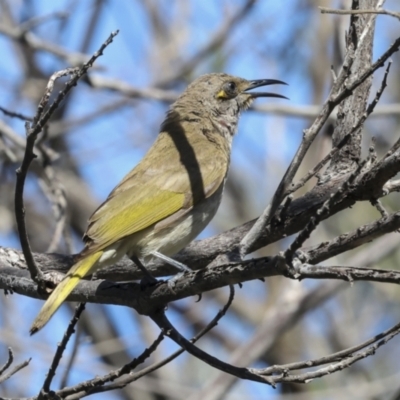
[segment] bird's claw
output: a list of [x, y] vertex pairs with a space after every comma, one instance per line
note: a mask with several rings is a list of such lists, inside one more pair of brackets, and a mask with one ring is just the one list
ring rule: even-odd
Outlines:
[[184, 272], [181, 272], [175, 275], [167, 281], [168, 288], [174, 293], [175, 293], [175, 289], [176, 283], [184, 274]]

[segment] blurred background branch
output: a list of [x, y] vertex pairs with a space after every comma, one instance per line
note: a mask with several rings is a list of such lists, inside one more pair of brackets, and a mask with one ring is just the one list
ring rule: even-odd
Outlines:
[[[200, 238], [181, 253], [178, 259], [200, 269], [239, 240], [268, 203], [302, 139], [302, 133], [319, 114], [331, 88], [346, 55], [346, 34], [351, 16], [321, 15], [319, 6], [338, 9], [350, 8], [350, 1], [291, 0], [287, 2], [238, 0], [169, 2], [152, 0], [125, 2], [113, 0], [76, 1], [0, 0], [0, 111], [0, 245], [0, 271], [9, 271], [8, 287], [26, 275], [15, 223], [13, 199], [16, 170], [22, 159], [26, 143], [24, 121], [33, 117], [50, 76], [56, 71], [86, 62], [112, 30], [120, 29], [120, 33], [92, 72], [66, 98], [38, 139], [34, 151], [38, 156], [28, 174], [24, 198], [28, 233], [36, 260], [46, 273], [55, 268], [64, 271], [72, 264], [70, 254], [79, 251], [87, 218], [119, 180], [138, 162], [155, 138], [167, 107], [192, 79], [203, 73], [223, 71], [248, 78], [277, 78], [288, 82], [289, 104], [259, 103], [242, 118], [235, 142], [225, 196], [217, 216]], [[353, 283], [317, 280], [294, 281], [281, 276], [275, 276], [243, 284], [225, 317], [197, 344], [210, 354], [239, 366], [265, 367], [316, 358], [356, 345], [400, 321], [397, 284], [362, 281]], [[381, 100], [360, 131], [358, 157], [366, 159], [373, 136], [377, 161], [364, 169], [359, 178], [300, 249], [308, 262], [299, 268], [304, 277], [350, 276], [364, 271], [342, 266], [373, 267], [390, 282], [398, 283], [399, 185], [395, 176], [399, 166], [396, 144], [400, 114], [399, 55], [395, 52], [387, 86]], [[100, 399], [154, 399], [307, 399], [335, 398], [348, 399], [391, 399], [399, 390], [398, 337], [371, 357], [344, 370], [302, 386], [292, 382], [280, 384], [275, 391], [261, 384], [239, 381], [215, 371], [187, 354], [118, 390], [93, 396]], [[160, 331], [149, 320], [126, 307], [89, 303], [79, 322], [80, 331], [76, 346], [67, 347], [51, 389], [70, 386], [119, 369], [155, 342]], [[46, 330], [36, 337], [27, 339], [28, 326], [42, 303], [16, 294], [0, 297], [0, 359], [3, 366], [9, 358], [8, 346], [13, 348], [16, 361], [32, 357], [31, 363], [0, 384], [0, 396], [17, 398], [38, 395], [57, 345], [74, 311], [70, 303], [62, 308]], [[344, 177], [323, 181], [325, 169], [302, 187], [256, 247], [254, 269], [265, 267], [265, 257], [285, 250], [294, 238], [286, 238], [302, 229]], [[170, 304], [167, 313], [170, 320], [186, 338], [194, 336], [226, 302], [225, 288], [204, 293], [201, 302], [189, 297]], [[335, 109], [325, 123], [295, 176], [297, 182], [331, 151], [336, 124], [343, 120]], [[400, 36], [397, 19], [377, 15], [372, 63]], [[99, 272], [98, 279], [130, 280], [139, 277], [125, 260], [109, 270]], [[160, 361], [177, 349], [169, 340], [164, 340], [142, 367]], [[378, 91], [385, 71], [376, 71], [370, 93]], [[384, 217], [368, 200], [380, 199], [388, 215]], [[384, 9], [398, 12], [398, 1], [386, 0]], [[167, 266], [153, 265], [160, 275], [171, 273]], [[49, 249], [57, 255], [39, 255]], [[54, 97], [66, 81], [59, 82]], [[31, 284], [28, 295], [37, 293]], [[378, 269], [395, 270], [391, 274]], [[252, 262], [245, 259], [244, 268]]]

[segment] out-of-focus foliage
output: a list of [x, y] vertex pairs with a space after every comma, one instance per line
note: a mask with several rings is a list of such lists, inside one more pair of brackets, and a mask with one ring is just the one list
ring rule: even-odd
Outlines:
[[[41, 168], [33, 166], [29, 176], [25, 197], [28, 228], [34, 252], [78, 252], [88, 216], [119, 181], [138, 161], [154, 140], [169, 103], [189, 82], [202, 73], [223, 71], [249, 78], [276, 78], [290, 83], [284, 93], [292, 100], [279, 103], [279, 113], [252, 111], [243, 116], [235, 139], [230, 173], [224, 199], [217, 216], [202, 237], [229, 229], [259, 215], [275, 189], [310, 120], [305, 114], [309, 105], [318, 105], [325, 99], [331, 84], [331, 64], [335, 68], [342, 60], [348, 16], [321, 15], [317, 6], [348, 6], [348, 1], [266, 0], [207, 1], [29, 0], [1, 0], [0, 8], [0, 107], [32, 117], [49, 77], [54, 71], [79, 63], [95, 51], [113, 30], [119, 29], [120, 33], [98, 62], [86, 81], [81, 81], [59, 110], [46, 133], [46, 143], [54, 152], [53, 177], [44, 176]], [[397, 287], [366, 283], [344, 285], [310, 309], [302, 308], [275, 337], [266, 337], [266, 350], [258, 356], [255, 365], [270, 365], [317, 357], [356, 344], [399, 320]], [[105, 373], [122, 365], [157, 338], [158, 330], [150, 321], [129, 310], [114, 306], [88, 305], [76, 337], [79, 347], [71, 374], [63, 378], [73, 346], [67, 349], [54, 385], [68, 385]], [[396, 338], [391, 346], [382, 348], [375, 356], [345, 371], [307, 385], [282, 385], [276, 390], [249, 382], [237, 382], [225, 395], [225, 399], [367, 399], [388, 399], [398, 387], [400, 350]], [[14, 295], [0, 297], [0, 365], [7, 359], [7, 346], [13, 347], [16, 362], [32, 356], [31, 364], [0, 387], [0, 395], [13, 397], [36, 395], [42, 384], [56, 346], [71, 315], [71, 306], [64, 306], [45, 330], [32, 339], [27, 334], [30, 323], [42, 302]], [[279, 309], [290, 306], [308, 291], [317, 290], [321, 282], [292, 282], [278, 277], [264, 282], [248, 282], [238, 292], [230, 312], [214, 330], [200, 342], [208, 352], [226, 360], [248, 340], [262, 323], [279, 324]], [[94, 397], [101, 399], [194, 399], [199, 388], [208, 388], [216, 374], [214, 370], [188, 355], [183, 355], [171, 364], [121, 390]], [[2, 114], [0, 118], [0, 245], [19, 248], [13, 212], [13, 194], [16, 170], [21, 162], [24, 121]], [[376, 113], [366, 124], [365, 151], [372, 136], [376, 136], [378, 156], [399, 137], [399, 56], [395, 55], [388, 87]], [[175, 324], [189, 337], [212, 318], [225, 300], [225, 289], [205, 294], [199, 305], [191, 298], [171, 305], [169, 312]], [[377, 218], [378, 212], [368, 204], [359, 204], [321, 224], [314, 236], [330, 238]], [[48, 179], [57, 179], [68, 198], [66, 238], [50, 248], [59, 211], [49, 190]], [[376, 28], [375, 51], [377, 55], [399, 34], [398, 21], [380, 15]], [[317, 139], [301, 170], [302, 175], [329, 151], [331, 130], [327, 126], [325, 134]], [[381, 267], [396, 269], [398, 257], [396, 247], [382, 253]], [[167, 356], [176, 346], [165, 340], [155, 357]], [[385, 200], [386, 207], [395, 209], [399, 198], [394, 195]], [[275, 245], [262, 250], [262, 254], [275, 253], [280, 249]], [[398, 1], [388, 0], [384, 8], [395, 9]], [[382, 115], [387, 103], [394, 104], [389, 115]], [[294, 115], [286, 105], [298, 106], [299, 115]], [[340, 258], [341, 265], [353, 257], [353, 253]], [[372, 88], [380, 85], [378, 72]]]

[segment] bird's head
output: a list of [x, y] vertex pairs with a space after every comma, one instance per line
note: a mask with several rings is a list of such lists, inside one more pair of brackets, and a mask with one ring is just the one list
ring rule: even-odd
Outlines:
[[253, 89], [274, 84], [287, 84], [279, 80], [270, 79], [248, 80], [223, 73], [212, 73], [201, 76], [191, 83], [177, 101], [177, 106], [181, 103], [200, 111], [209, 112], [213, 115], [219, 116], [228, 115], [237, 115], [243, 110], [247, 109], [256, 98], [261, 97], [268, 97], [287, 98], [284, 96], [269, 92], [263, 92], [253, 91]]

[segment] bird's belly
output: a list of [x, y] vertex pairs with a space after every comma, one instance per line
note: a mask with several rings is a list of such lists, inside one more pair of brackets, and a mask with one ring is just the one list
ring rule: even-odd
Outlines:
[[132, 236], [135, 236], [135, 244], [132, 248], [128, 250], [128, 254], [134, 253], [138, 256], [146, 260], [152, 251], [157, 251], [167, 256], [173, 255], [179, 251], [192, 241], [208, 224], [215, 215], [221, 201], [222, 187], [209, 198], [181, 215], [180, 217], [177, 213], [177, 219], [172, 216], [162, 221], [154, 226]]

